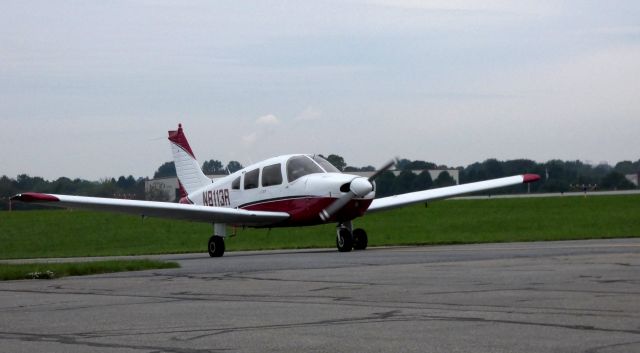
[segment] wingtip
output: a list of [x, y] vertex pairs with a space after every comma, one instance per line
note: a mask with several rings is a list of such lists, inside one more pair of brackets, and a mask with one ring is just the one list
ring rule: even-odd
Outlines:
[[540, 180], [540, 176], [536, 174], [524, 174], [523, 177], [523, 183], [528, 183], [535, 182], [539, 180]]
[[61, 201], [57, 197], [49, 194], [38, 193], [32, 192], [27, 192], [25, 193], [17, 194], [10, 198], [11, 201], [32, 202], [56, 202]]

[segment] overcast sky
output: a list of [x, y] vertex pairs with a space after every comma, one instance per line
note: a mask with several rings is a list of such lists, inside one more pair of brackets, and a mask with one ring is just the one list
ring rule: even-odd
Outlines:
[[198, 159], [237, 160], [246, 165], [277, 154], [317, 153], [342, 155], [351, 166], [378, 165], [395, 156], [457, 166], [492, 158], [504, 159], [527, 158], [542, 162], [553, 158], [612, 163], [640, 158], [640, 1], [489, 1], [349, 0], [325, 1], [2, 1], [0, 15], [0, 173], [13, 177], [21, 173], [53, 179], [63, 176], [93, 179], [122, 175], [151, 176], [161, 163], [172, 160], [166, 134], [181, 122]]

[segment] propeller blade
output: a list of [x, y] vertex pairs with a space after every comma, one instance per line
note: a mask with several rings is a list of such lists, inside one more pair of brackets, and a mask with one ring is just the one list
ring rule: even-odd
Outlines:
[[389, 160], [384, 166], [378, 170], [372, 175], [369, 177], [369, 181], [371, 182], [376, 179], [379, 175], [386, 171], [394, 165], [396, 164], [396, 161], [394, 160]]
[[391, 160], [367, 179], [363, 178], [356, 178], [351, 181], [349, 185], [350, 191], [336, 200], [325, 209], [318, 214], [323, 221], [326, 221], [343, 208], [351, 200], [356, 197], [364, 197], [374, 189], [373, 184], [374, 179], [378, 177], [382, 173], [386, 171], [396, 163], [395, 160]]
[[326, 221], [343, 208], [355, 195], [353, 192], [349, 191], [348, 193], [337, 199], [326, 208], [322, 211], [321, 211], [319, 215], [322, 220]]

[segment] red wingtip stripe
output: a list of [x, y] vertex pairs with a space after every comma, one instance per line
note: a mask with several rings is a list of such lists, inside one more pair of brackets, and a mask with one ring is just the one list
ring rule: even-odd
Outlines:
[[536, 174], [524, 174], [523, 177], [523, 183], [528, 183], [535, 182], [539, 180], [540, 180], [540, 176]]
[[26, 192], [12, 197], [11, 200], [15, 200], [25, 202], [56, 202], [60, 201], [58, 198], [52, 195], [40, 193]]
[[182, 126], [183, 125], [179, 124], [178, 130], [172, 130], [168, 132], [169, 136], [168, 137], [169, 140], [179, 146], [188, 153], [195, 159], [195, 156], [188, 142], [186, 137], [183, 132]]

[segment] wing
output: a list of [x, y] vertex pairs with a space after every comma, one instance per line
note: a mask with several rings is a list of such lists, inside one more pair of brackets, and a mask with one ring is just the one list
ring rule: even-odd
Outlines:
[[15, 196], [10, 199], [23, 202], [84, 209], [119, 212], [140, 215], [194, 221], [212, 223], [225, 223], [243, 226], [266, 226], [278, 223], [289, 218], [289, 214], [284, 212], [249, 211], [245, 210], [217, 207], [212, 207], [164, 202], [130, 200], [77, 196], [35, 193], [23, 193]]
[[382, 198], [374, 199], [367, 211], [368, 213], [397, 208], [412, 204], [441, 199], [449, 198], [455, 196], [491, 189], [527, 183], [534, 182], [540, 179], [539, 175], [533, 174], [520, 175], [458, 185], [416, 192], [409, 193]]

